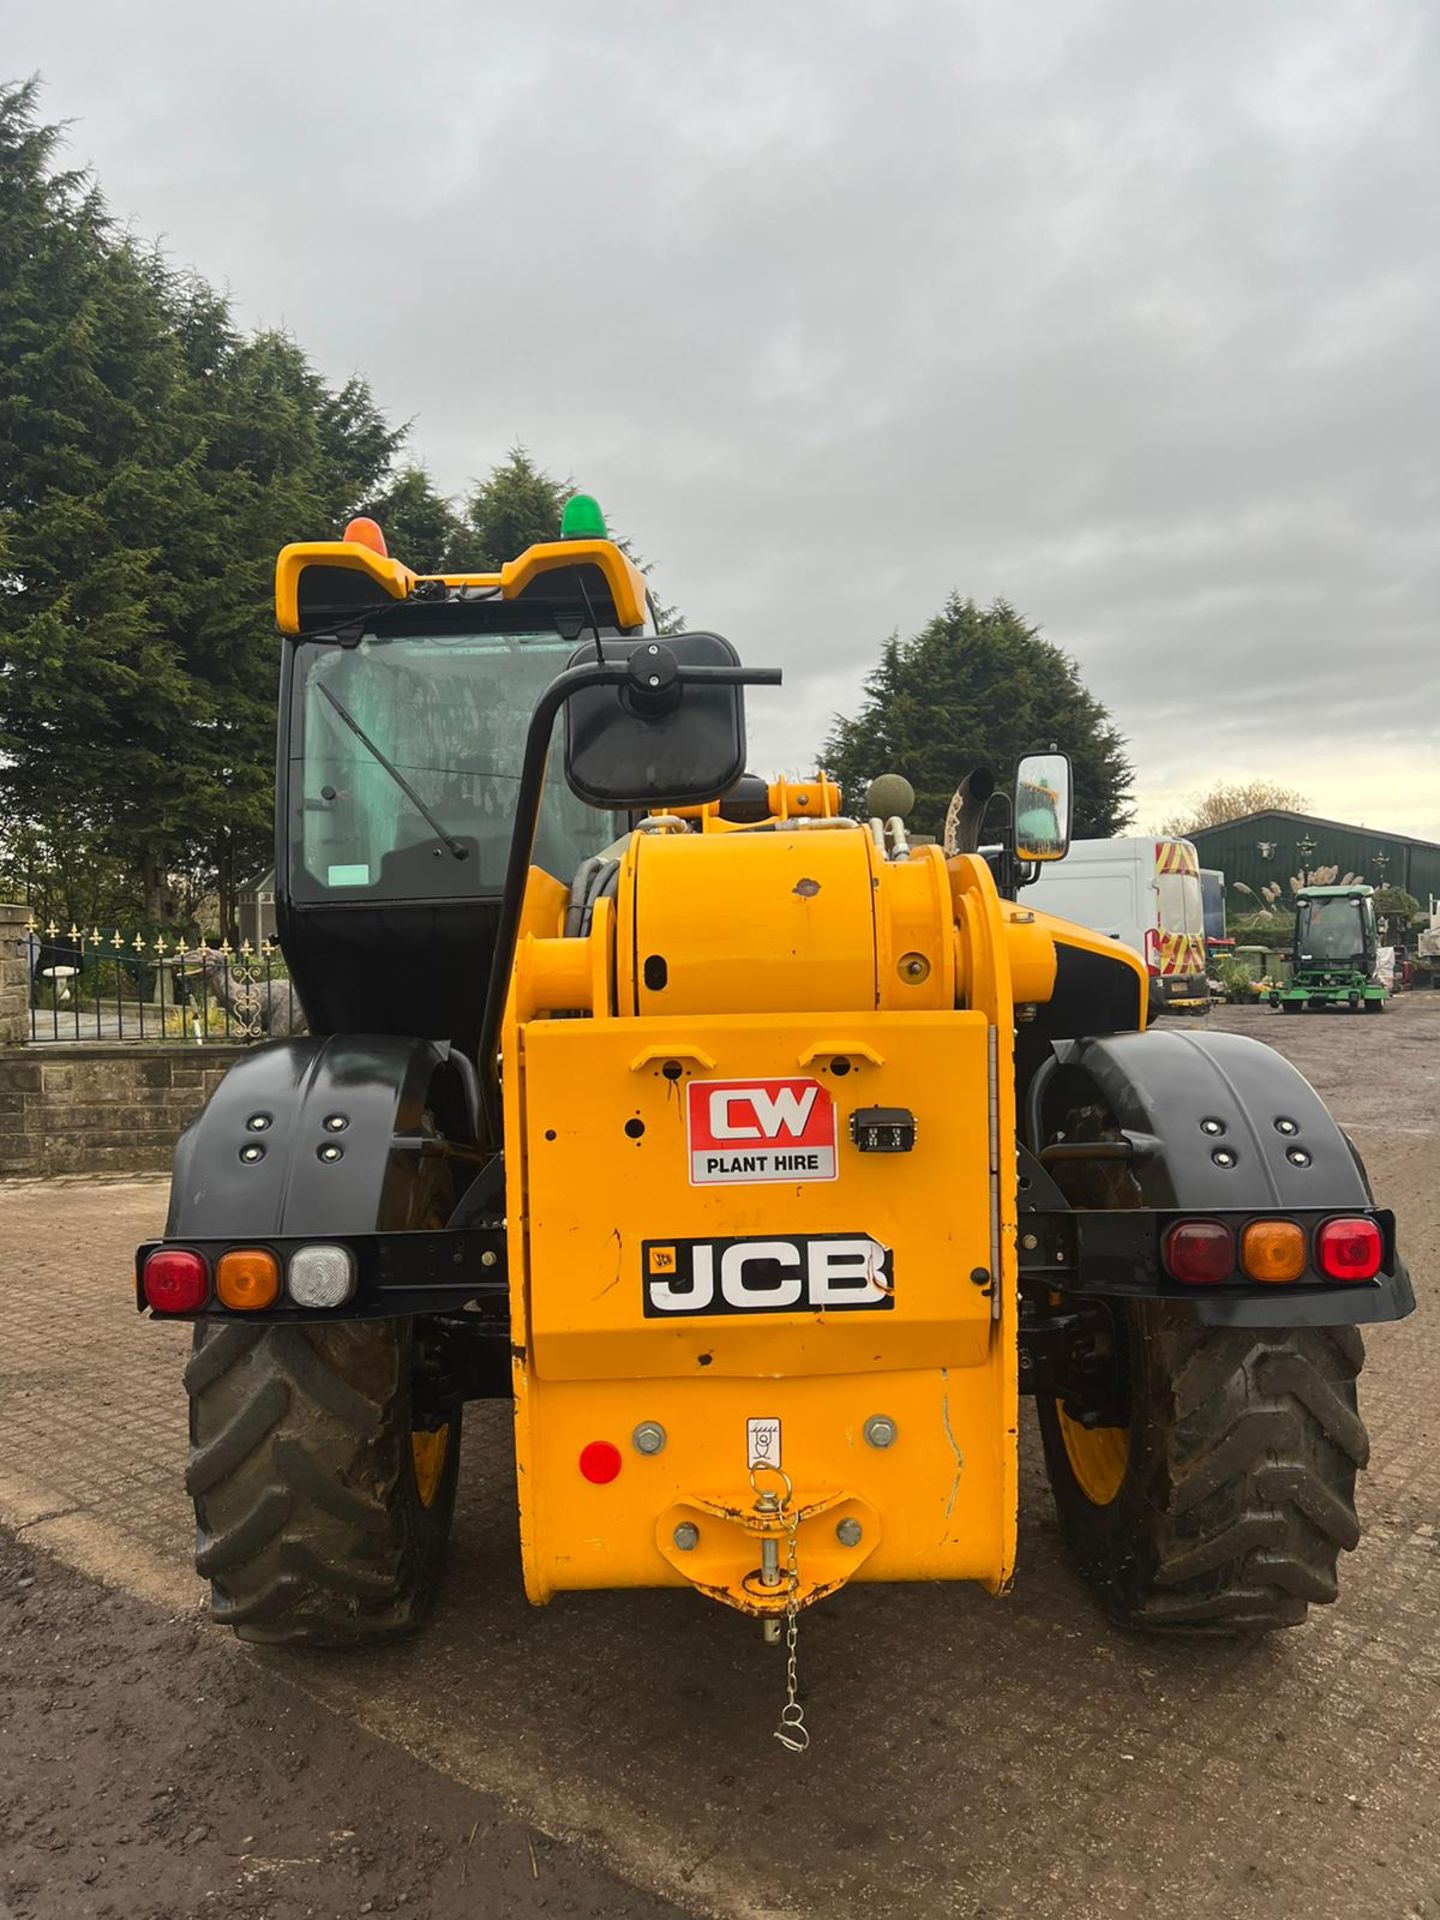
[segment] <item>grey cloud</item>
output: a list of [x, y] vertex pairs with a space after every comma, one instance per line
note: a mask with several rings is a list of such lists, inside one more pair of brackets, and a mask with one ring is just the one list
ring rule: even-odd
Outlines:
[[893, 627], [913, 631], [951, 590], [1009, 598], [1073, 653], [1131, 738], [1142, 796], [1202, 784], [1219, 768], [1294, 777], [1323, 811], [1344, 817], [1353, 779], [1326, 785], [1323, 743], [1371, 744], [1395, 827], [1440, 835], [1440, 772], [1423, 747], [1440, 709], [1436, 643], [1440, 268], [1432, 201], [1440, 150], [1436, 13], [1342, 0], [1179, 9], [1141, 0], [1049, 0], [1016, 9], [983, 4], [609, 5], [255, 5], [223, 15], [153, 0], [117, 34], [98, 0], [38, 12], [4, 0], [0, 25], [14, 71], [43, 70], [50, 113], [77, 117], [72, 151], [94, 162], [116, 211], [232, 290], [246, 319], [289, 324], [332, 376], [361, 368], [443, 484], [458, 488], [520, 436], [551, 467], [574, 471], [658, 563], [662, 593], [787, 672], [788, 694], [753, 703], [756, 763], [803, 763]]

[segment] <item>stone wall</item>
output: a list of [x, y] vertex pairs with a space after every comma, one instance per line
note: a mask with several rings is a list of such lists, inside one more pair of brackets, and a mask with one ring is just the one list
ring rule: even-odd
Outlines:
[[176, 1137], [204, 1106], [228, 1067], [245, 1049], [239, 1047], [105, 1043], [94, 1045], [37, 1045], [0, 1047], [0, 1176], [169, 1170]]
[[28, 1035], [28, 962], [26, 929], [29, 919], [29, 910], [23, 906], [0, 903], [0, 1048], [21, 1045]]

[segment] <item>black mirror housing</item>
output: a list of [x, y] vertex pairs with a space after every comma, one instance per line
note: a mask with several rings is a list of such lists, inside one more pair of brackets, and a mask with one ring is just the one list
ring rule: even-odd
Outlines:
[[625, 810], [706, 804], [723, 796], [744, 774], [746, 752], [743, 693], [740, 684], [685, 683], [678, 673], [685, 668], [738, 668], [739, 658], [732, 644], [718, 634], [699, 632], [661, 639], [608, 637], [580, 645], [569, 664], [575, 668], [600, 659], [629, 667], [624, 684], [579, 689], [565, 706], [565, 772], [570, 789], [584, 802], [601, 809]]

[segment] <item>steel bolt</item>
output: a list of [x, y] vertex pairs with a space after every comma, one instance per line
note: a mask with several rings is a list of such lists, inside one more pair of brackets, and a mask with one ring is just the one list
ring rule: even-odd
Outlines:
[[1025, 1233], [1021, 1239], [1021, 1246], [1027, 1251], [1034, 1251], [1039, 1246], [1038, 1237], [1032, 1233]]
[[271, 1124], [271, 1115], [264, 1113], [256, 1113], [249, 1118], [246, 1123], [248, 1130], [257, 1132], [267, 1130]]
[[264, 1148], [256, 1143], [241, 1148], [239, 1156], [243, 1162], [252, 1163], [261, 1160], [264, 1156]]
[[481, 1255], [481, 1263], [483, 1267], [489, 1268], [494, 1266], [497, 1262], [498, 1257], [496, 1253], [493, 1249], [486, 1249]]
[[887, 1416], [878, 1415], [867, 1418], [863, 1430], [863, 1435], [866, 1442], [873, 1447], [885, 1450], [894, 1444], [898, 1436], [898, 1429], [895, 1421]]
[[1275, 1129], [1282, 1135], [1293, 1136], [1299, 1132], [1298, 1124], [1288, 1117], [1277, 1117], [1274, 1122]]
[[836, 1537], [841, 1545], [852, 1548], [859, 1544], [863, 1534], [861, 1523], [853, 1518], [843, 1518], [836, 1525]]
[[666, 1435], [664, 1427], [656, 1422], [641, 1422], [633, 1431], [632, 1442], [637, 1451], [645, 1455], [656, 1455], [663, 1449], [666, 1443]]
[[1217, 1167], [1228, 1168], [1235, 1166], [1237, 1157], [1235, 1153], [1229, 1149], [1219, 1148], [1212, 1153], [1212, 1160]]
[[1292, 1147], [1287, 1150], [1286, 1158], [1289, 1162], [1297, 1167], [1308, 1167], [1311, 1163], [1311, 1155], [1302, 1147]]
[[348, 1117], [340, 1114], [331, 1114], [325, 1118], [323, 1124], [326, 1130], [333, 1132], [343, 1131], [348, 1125]]
[[682, 1552], [688, 1552], [695, 1549], [699, 1540], [699, 1528], [692, 1522], [681, 1522], [675, 1526], [672, 1537], [675, 1547]]
[[1217, 1118], [1209, 1117], [1201, 1120], [1200, 1125], [1201, 1131], [1209, 1135], [1222, 1135], [1226, 1130], [1223, 1122]]
[[342, 1158], [343, 1150], [338, 1145], [324, 1144], [317, 1149], [318, 1158], [323, 1162], [335, 1162]]

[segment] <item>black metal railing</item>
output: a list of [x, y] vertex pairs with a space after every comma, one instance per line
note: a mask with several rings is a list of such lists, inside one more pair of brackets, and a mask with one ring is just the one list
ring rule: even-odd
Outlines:
[[30, 1039], [32, 1043], [161, 1042], [204, 1044], [244, 1044], [306, 1031], [304, 1015], [278, 946], [273, 943], [209, 944], [184, 932], [130, 933], [32, 923], [27, 927], [30, 970]]

